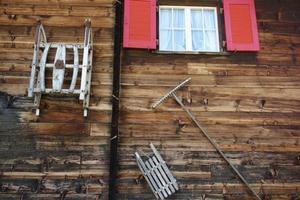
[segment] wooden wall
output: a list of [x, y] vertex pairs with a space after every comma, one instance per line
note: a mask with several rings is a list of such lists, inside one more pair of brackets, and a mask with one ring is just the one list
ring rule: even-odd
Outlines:
[[[113, 43], [114, 9], [112, 0], [75, 0], [71, 1], [65, 0], [53, 0], [49, 1], [39, 0], [0, 0], [0, 7], [0, 199], [67, 199], [106, 199], [108, 186], [109, 139], [111, 111], [110, 99], [112, 85], [111, 81], [112, 71]], [[39, 19], [43, 23], [49, 42], [83, 42], [84, 22], [86, 17], [91, 17], [94, 36], [94, 59], [92, 85], [92, 100], [88, 119], [83, 118], [82, 104], [77, 97], [60, 96], [62, 97], [46, 96], [42, 97], [40, 117], [36, 117], [33, 109], [33, 100], [26, 95], [30, 74], [30, 68], [33, 52], [33, 44], [36, 25]]]
[[[235, 165], [260, 195], [264, 199], [270, 199], [274, 200], [285, 199], [295, 200], [300, 198], [300, 11], [300, 2], [296, 0], [256, 0], [259, 34], [261, 49], [258, 53], [231, 53], [227, 55], [166, 55], [144, 50], [123, 50], [120, 133], [120, 145], [119, 199], [155, 199], [144, 180], [136, 184], [136, 179], [140, 174], [134, 158], [134, 152], [139, 148], [149, 153], [149, 143], [153, 142], [160, 151], [180, 183], [181, 190], [170, 199], [212, 200], [223, 199], [255, 199], [247, 191], [244, 186], [233, 174], [228, 166], [220, 157], [212, 147], [207, 140], [189, 120], [184, 112], [170, 99], [154, 111], [150, 109], [151, 105], [171, 88], [187, 77], [193, 77], [190, 85], [177, 93], [195, 114], [198, 119], [207, 129], [212, 138], [216, 141]], [[161, 4], [169, 4], [200, 5], [202, 1], [180, 1], [160, 0]]]

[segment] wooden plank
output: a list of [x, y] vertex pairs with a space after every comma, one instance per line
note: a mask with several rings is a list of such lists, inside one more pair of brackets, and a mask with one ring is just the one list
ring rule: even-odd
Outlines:
[[71, 92], [73, 92], [74, 91], [77, 80], [78, 71], [79, 67], [79, 62], [78, 47], [76, 46], [75, 45], [73, 49], [74, 53], [74, 64], [72, 79], [71, 84], [69, 90]]
[[65, 69], [66, 59], [66, 49], [65, 45], [62, 45], [57, 48], [54, 64], [55, 65], [53, 69], [52, 87], [55, 93], [56, 92], [60, 92], [62, 88], [64, 80]]
[[67, 0], [55, 0], [50, 2], [46, 2], [42, 0], [29, 0], [25, 2], [21, 0], [4, 0], [0, 3], [7, 4], [14, 4], [21, 5], [19, 4], [38, 5], [71, 5], [86, 6], [90, 6], [92, 7], [98, 5], [102, 6], [101, 5], [105, 6], [106, 5], [111, 7], [113, 5], [113, 1], [111, 0], [94, 0], [92, 3], [88, 0], [75, 0], [71, 2]]
[[41, 92], [45, 92], [45, 77], [46, 63], [49, 50], [50, 46], [50, 44], [47, 44], [43, 52], [39, 65], [39, 80]]
[[102, 177], [106, 172], [102, 170], [90, 170], [86, 171], [82, 170], [83, 171], [65, 172], [46, 172], [42, 173], [34, 172], [3, 172], [2, 174], [3, 178], [8, 179], [8, 178], [13, 179], [39, 179], [43, 177], [47, 177], [57, 179], [63, 179], [66, 177], [68, 177], [70, 179], [76, 179], [81, 176], [83, 177], [87, 177], [91, 176], [96, 177]]
[[[167, 86], [171, 87], [177, 84], [178, 80], [183, 80], [188, 77], [192, 78], [191, 82], [188, 87], [238, 87], [249, 88], [253, 87], [258, 88], [256, 87], [269, 88], [299, 88], [300, 77], [281, 77], [259, 76], [213, 76], [207, 75], [209, 76], [203, 75], [199, 76], [189, 75], [191, 76], [181, 75], [174, 75], [170, 76], [160, 75], [136, 74], [123, 74], [122, 79], [122, 85], [131, 86], [158, 86], [162, 87], [163, 86]], [[277, 83], [280, 82], [280, 85]]]
[[6, 14], [9, 15], [13, 15], [17, 14], [24, 15], [38, 15], [59, 16], [84, 16], [105, 17], [112, 16], [113, 18], [113, 12], [112, 7], [109, 7], [101, 5], [90, 7], [82, 5], [83, 6], [77, 6], [73, 4], [69, 5], [50, 5], [49, 3], [46, 5], [31, 5], [25, 4], [22, 2], [23, 4], [18, 4], [4, 5], [3, 8]]
[[[66, 18], [67, 17], [61, 16], [49, 16], [45, 17], [41, 16], [37, 16], [29, 15], [31, 16], [21, 15], [15, 15], [14, 14], [15, 18], [10, 18], [9, 16], [11, 15], [1, 15], [0, 18], [0, 23], [3, 25], [7, 25], [22, 26], [26, 25], [30, 26], [35, 25], [38, 20], [42, 21], [43, 25], [47, 26], [62, 27], [80, 27], [84, 21], [85, 17], [70, 16]], [[111, 17], [91, 17], [91, 19], [93, 23], [93, 27], [95, 27], [100, 28], [98, 27], [112, 28], [113, 26], [113, 18]]]
[[[249, 88], [245, 89], [241, 87], [197, 87], [189, 86], [187, 91], [178, 91], [179, 96], [181, 96], [185, 93], [187, 93], [192, 97], [196, 97], [205, 99], [206, 98], [211, 99], [209, 98], [227, 99], [225, 98], [241, 99], [246, 98], [251, 100], [260, 98], [268, 101], [269, 99], [278, 100], [299, 100], [300, 89], [296, 88], [291, 89], [289, 88], [259, 88], [261, 87], [255, 88]], [[163, 96], [170, 86], [165, 86], [163, 87], [159, 86], [155, 87], [155, 93], [153, 87], [149, 86], [150, 87], [144, 86], [123, 86], [123, 89], [121, 93], [121, 98], [137, 98], [141, 97], [146, 98], [152, 98], [153, 102]], [[93, 91], [98, 91], [98, 87], [96, 85]]]

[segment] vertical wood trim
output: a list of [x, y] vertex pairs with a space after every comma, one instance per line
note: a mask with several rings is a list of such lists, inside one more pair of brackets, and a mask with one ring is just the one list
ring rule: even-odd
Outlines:
[[109, 186], [109, 200], [115, 200], [117, 197], [117, 192], [116, 183], [118, 168], [118, 147], [119, 125], [119, 102], [120, 80], [120, 76], [121, 54], [121, 45], [122, 21], [123, 11], [122, 7], [124, 0], [119, 0], [121, 1], [116, 1], [115, 6], [115, 15], [114, 38], [114, 47], [113, 70], [113, 90], [112, 95], [113, 93], [112, 100], [112, 115], [111, 126], [110, 151]]
[[191, 9], [184, 9], [185, 11], [185, 29], [186, 41], [185, 39], [186, 43], [186, 50], [190, 51], [194, 50], [192, 48], [192, 38], [191, 21]]

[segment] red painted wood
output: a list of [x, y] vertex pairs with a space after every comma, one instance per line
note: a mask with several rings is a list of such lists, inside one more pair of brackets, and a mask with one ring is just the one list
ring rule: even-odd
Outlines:
[[223, 0], [224, 11], [226, 36], [227, 48], [228, 51], [259, 51], [260, 47], [259, 46], [259, 42], [257, 25], [255, 7], [254, 0]]
[[139, 48], [152, 49], [156, 49], [156, 0], [125, 0], [124, 13], [124, 21], [123, 44], [123, 48]]

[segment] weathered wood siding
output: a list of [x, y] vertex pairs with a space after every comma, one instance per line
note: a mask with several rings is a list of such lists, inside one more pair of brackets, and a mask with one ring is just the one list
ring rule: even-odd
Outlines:
[[[153, 142], [160, 151], [180, 183], [181, 191], [169, 199], [254, 199], [246, 190], [244, 186], [233, 174], [228, 166], [215, 151], [207, 140], [189, 120], [179, 106], [171, 99], [161, 105], [159, 109], [153, 112], [150, 108], [152, 104], [180, 81], [188, 77], [193, 77], [190, 85], [177, 93], [191, 109], [207, 129], [209, 133], [225, 152], [230, 159], [238, 168], [255, 189], [265, 199], [300, 199], [300, 35], [300, 2], [296, 0], [256, 0], [259, 34], [261, 49], [260, 53], [232, 53], [228, 55], [166, 55], [144, 50], [123, 50], [122, 65], [122, 73], [120, 143], [119, 199], [155, 199], [144, 180], [138, 185], [135, 180], [140, 174], [134, 159], [134, 152], [138, 147], [147, 152], [149, 142]], [[201, 2], [217, 2], [215, 1], [182, 1], [160, 0], [161, 4], [192, 5], [201, 5]]]
[[[39, 0], [0, 0], [0, 7], [0, 199], [58, 199], [64, 196], [68, 199], [106, 199], [108, 186], [109, 130], [111, 114], [111, 107], [110, 103], [113, 49], [114, 1], [110, 0], [76, 0], [72, 1], [66, 0], [53, 0], [49, 1]], [[59, 97], [47, 96], [42, 97], [40, 117], [36, 117], [33, 109], [33, 99], [27, 98], [26, 94], [29, 81], [35, 31], [37, 20], [41, 20], [44, 26], [49, 41], [56, 42], [83, 42], [84, 33], [84, 21], [86, 17], [91, 17], [94, 36], [94, 59], [92, 85], [92, 100], [88, 119], [83, 118], [82, 104], [77, 97], [69, 97], [63, 96]]]

